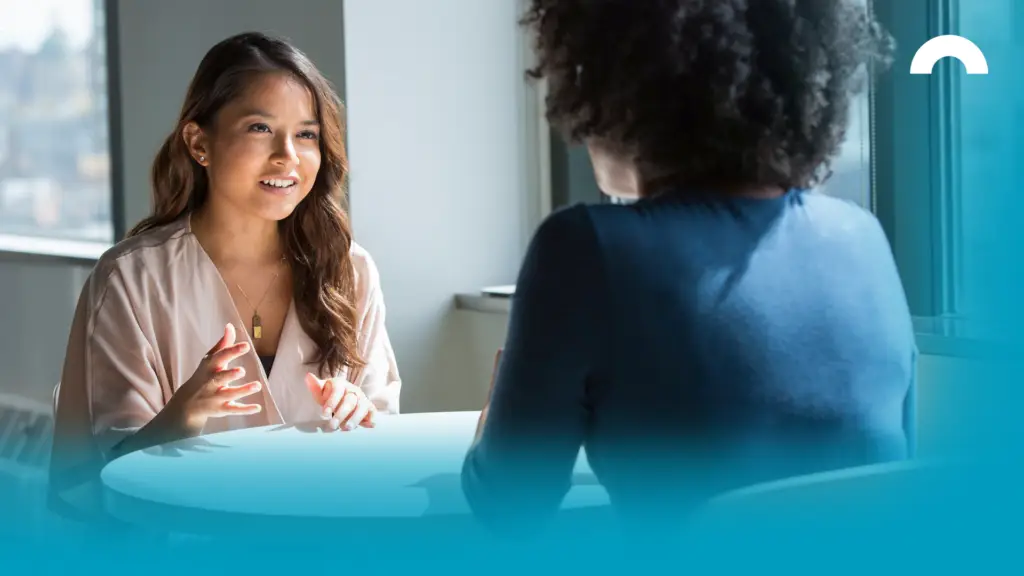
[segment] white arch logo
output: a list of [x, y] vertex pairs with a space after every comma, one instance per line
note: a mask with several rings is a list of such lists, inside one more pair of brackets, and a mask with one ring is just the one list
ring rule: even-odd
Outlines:
[[960, 61], [965, 67], [967, 74], [988, 74], [988, 66], [986, 58], [978, 46], [971, 41], [963, 37], [955, 35], [943, 35], [931, 39], [921, 46], [915, 54], [911, 64], [910, 73], [930, 75], [936, 63], [943, 58], [952, 57]]

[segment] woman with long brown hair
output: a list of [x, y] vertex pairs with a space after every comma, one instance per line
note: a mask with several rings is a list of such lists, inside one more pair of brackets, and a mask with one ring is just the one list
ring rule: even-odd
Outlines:
[[151, 170], [155, 210], [99, 261], [82, 291], [70, 335], [58, 400], [51, 472], [52, 494], [95, 483], [100, 467], [112, 457], [145, 447], [210, 432], [323, 418], [330, 430], [372, 427], [377, 412], [398, 412], [400, 379], [384, 322], [385, 309], [378, 273], [370, 255], [353, 241], [348, 218], [342, 207], [347, 166], [341, 105], [331, 86], [306, 56], [283, 40], [248, 32], [219, 42], [203, 59], [191, 83], [177, 123], [157, 154]]

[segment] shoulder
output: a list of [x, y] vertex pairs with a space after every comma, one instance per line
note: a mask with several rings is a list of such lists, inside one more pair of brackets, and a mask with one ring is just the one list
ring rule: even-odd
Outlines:
[[880, 225], [875, 215], [870, 211], [854, 201], [836, 197], [815, 191], [803, 191], [799, 197], [800, 201], [804, 208], [820, 220], [832, 224], [837, 224], [847, 228], [855, 226], [860, 227], [876, 228], [880, 229]]
[[800, 197], [800, 205], [813, 226], [815, 238], [831, 247], [844, 246], [848, 249], [868, 255], [890, 250], [889, 239], [876, 215], [871, 211], [852, 201], [815, 192], [805, 192]]
[[577, 204], [554, 211], [540, 223], [533, 235], [520, 270], [519, 283], [538, 282], [546, 284], [553, 283], [564, 283], [570, 279], [581, 282], [588, 282], [603, 269], [603, 252], [591, 214], [592, 207], [584, 204]]
[[596, 237], [593, 212], [596, 207], [580, 203], [558, 209], [553, 212], [541, 222], [534, 234], [532, 243], [533, 247], [560, 251], [575, 250], [585, 245], [595, 245]]
[[181, 220], [172, 223], [120, 241], [102, 254], [98, 260], [87, 280], [85, 288], [88, 292], [93, 305], [98, 305], [106, 292], [111, 286], [126, 287], [126, 283], [162, 273], [169, 269], [168, 264], [178, 256], [184, 248], [188, 229]]
[[354, 241], [350, 245], [349, 255], [350, 261], [354, 271], [356, 291], [360, 300], [364, 299], [367, 295], [379, 289], [380, 285], [380, 277], [378, 268], [371, 254], [366, 248]]

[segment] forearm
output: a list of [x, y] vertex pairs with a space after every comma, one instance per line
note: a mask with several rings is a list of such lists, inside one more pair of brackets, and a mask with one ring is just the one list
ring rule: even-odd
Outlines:
[[477, 445], [481, 439], [488, 415], [488, 408], [486, 405], [481, 411], [471, 447], [471, 449]]
[[570, 488], [573, 469], [579, 452], [579, 442], [573, 433], [543, 424], [541, 430], [534, 430], [530, 413], [522, 419], [512, 415], [500, 404], [482, 409], [473, 440], [462, 468], [462, 487], [468, 503], [474, 514], [494, 530], [510, 535], [527, 535], [541, 528], [558, 511], [561, 501]]
[[111, 456], [116, 457], [136, 451], [171, 442], [201, 435], [205, 422], [187, 418], [185, 412], [173, 403], [169, 403], [140, 429], [119, 442], [113, 447]]
[[492, 531], [512, 537], [530, 537], [539, 534], [553, 517], [558, 513], [561, 501], [568, 491], [571, 476], [552, 469], [541, 460], [518, 453], [497, 452], [478, 438], [467, 454], [461, 473], [462, 490], [470, 509], [477, 518]]

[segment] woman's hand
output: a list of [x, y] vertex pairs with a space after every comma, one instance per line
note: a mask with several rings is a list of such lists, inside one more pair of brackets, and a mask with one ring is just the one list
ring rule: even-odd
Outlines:
[[342, 429], [351, 430], [359, 426], [374, 427], [377, 410], [360, 388], [344, 380], [332, 379], [322, 380], [311, 373], [307, 373], [306, 380], [307, 385], [314, 398], [323, 409], [322, 417], [328, 420], [328, 428], [332, 430]]
[[240, 404], [238, 401], [261, 390], [261, 383], [257, 381], [236, 385], [229, 384], [240, 379], [246, 374], [243, 367], [228, 368], [228, 364], [247, 353], [250, 347], [247, 342], [235, 343], [235, 328], [228, 324], [222, 337], [202, 360], [192, 377], [176, 391], [168, 405], [173, 407], [183, 426], [190, 435], [199, 435], [209, 418], [237, 415], [248, 415], [260, 412], [262, 408], [260, 404]]

